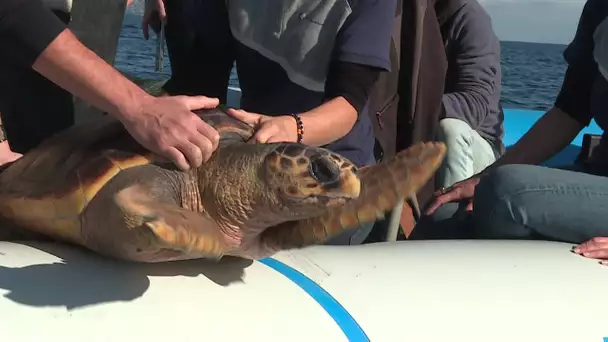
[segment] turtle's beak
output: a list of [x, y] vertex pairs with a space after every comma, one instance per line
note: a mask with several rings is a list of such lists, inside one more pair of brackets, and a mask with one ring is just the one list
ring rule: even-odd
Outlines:
[[356, 173], [351, 170], [343, 172], [342, 178], [341, 195], [342, 197], [351, 198], [356, 198], [359, 196], [361, 188], [361, 183], [359, 178]]

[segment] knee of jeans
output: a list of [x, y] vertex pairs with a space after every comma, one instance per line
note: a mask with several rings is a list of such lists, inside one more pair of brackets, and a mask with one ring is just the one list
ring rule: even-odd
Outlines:
[[[474, 199], [474, 216], [476, 225], [489, 230], [496, 230], [505, 223], [514, 224], [518, 224], [518, 217], [514, 216], [513, 209], [518, 206], [512, 201], [518, 201], [518, 194], [525, 185], [526, 175], [529, 171], [529, 165], [505, 165], [496, 169], [486, 176], [482, 178], [475, 190]], [[518, 232], [512, 231], [512, 235], [522, 235]], [[506, 232], [500, 232], [501, 235]]]
[[481, 202], [491, 199], [510, 197], [524, 189], [531, 180], [537, 178], [536, 174], [540, 167], [533, 165], [518, 165], [514, 164], [501, 166], [492, 171], [486, 176], [482, 178], [475, 191], [475, 199], [479, 198]]
[[459, 149], [468, 148], [471, 144], [471, 132], [472, 128], [465, 122], [461, 120], [449, 118], [440, 120], [437, 133], [437, 139], [445, 143], [448, 149]]
[[518, 169], [519, 165], [505, 165], [497, 168], [481, 179], [475, 189], [474, 198], [475, 210], [487, 214], [499, 200], [509, 196], [511, 190], [518, 187], [513, 183], [518, 181], [511, 176], [518, 173]]

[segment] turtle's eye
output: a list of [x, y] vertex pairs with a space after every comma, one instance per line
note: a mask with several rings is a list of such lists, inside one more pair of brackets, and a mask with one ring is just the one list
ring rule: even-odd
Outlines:
[[330, 186], [334, 184], [340, 180], [341, 171], [337, 165], [325, 155], [319, 155], [311, 158], [309, 169], [312, 176], [323, 186]]

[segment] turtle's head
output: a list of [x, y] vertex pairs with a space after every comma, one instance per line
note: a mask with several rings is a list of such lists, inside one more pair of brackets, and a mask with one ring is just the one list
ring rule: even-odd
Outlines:
[[264, 163], [265, 174], [270, 187], [287, 209], [301, 211], [303, 215], [314, 209], [330, 207], [336, 205], [341, 205], [359, 196], [361, 186], [356, 167], [348, 160], [324, 148], [310, 147], [293, 143], [280, 143], [267, 154]]

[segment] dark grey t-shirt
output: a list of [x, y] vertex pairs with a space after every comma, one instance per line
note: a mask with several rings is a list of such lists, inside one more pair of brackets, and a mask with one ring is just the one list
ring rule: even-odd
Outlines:
[[[334, 60], [362, 64], [390, 71], [389, 46], [394, 23], [396, 0], [281, 0], [229, 0], [227, 6], [232, 38], [234, 42], [233, 49], [242, 94], [241, 106], [244, 110], [269, 115], [281, 115], [304, 112], [321, 105], [324, 99], [324, 85], [329, 63]], [[327, 145], [328, 148], [342, 154], [359, 166], [374, 163], [374, 139], [372, 127], [366, 108], [358, 115], [358, 120], [347, 135]], [[204, 23], [198, 16], [196, 26], [200, 33], [217, 30], [218, 20], [210, 20], [208, 5]]]

